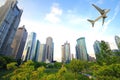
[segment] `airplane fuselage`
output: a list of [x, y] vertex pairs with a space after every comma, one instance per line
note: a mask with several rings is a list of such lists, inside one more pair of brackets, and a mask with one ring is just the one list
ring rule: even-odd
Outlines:
[[107, 18], [106, 14], [111, 10], [109, 9], [102, 9], [93, 4], [92, 4], [99, 12], [101, 15], [102, 16], [100, 16], [94, 20], [89, 20], [88, 18], [88, 20], [92, 25], [92, 27], [94, 27], [94, 23], [100, 19], [102, 18], [102, 25], [104, 25], [105, 18]]

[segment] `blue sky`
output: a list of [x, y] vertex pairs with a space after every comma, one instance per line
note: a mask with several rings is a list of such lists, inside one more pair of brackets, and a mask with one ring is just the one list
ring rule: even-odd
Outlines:
[[[116, 45], [114, 40], [114, 36], [116, 35], [120, 36], [120, 21], [119, 23], [120, 17], [120, 0], [77, 0], [18, 0], [18, 4], [19, 8], [23, 9], [23, 14], [21, 20], [21, 22], [19, 26], [25, 25], [28, 32], [36, 32], [37, 34], [37, 39], [39, 39], [41, 43], [45, 43], [47, 37], [51, 36], [53, 39], [55, 47], [54, 50], [54, 59], [60, 61], [61, 57], [61, 45], [65, 43], [67, 40], [70, 44], [71, 46], [71, 53], [75, 54], [75, 50], [76, 40], [77, 39], [81, 37], [85, 37], [86, 41], [87, 51], [91, 56], [94, 56], [93, 44], [95, 40], [104, 40], [110, 43], [111, 48], [116, 48]], [[107, 15], [108, 17], [106, 18], [104, 26], [102, 26], [102, 19], [95, 23], [95, 27], [93, 29], [91, 25], [87, 20], [88, 19], [94, 19], [101, 15], [99, 13], [92, 5], [93, 3], [103, 9], [110, 9], [110, 11]], [[0, 1], [4, 1], [2, 0], [0, 0]], [[0, 4], [1, 6], [1, 2]]]

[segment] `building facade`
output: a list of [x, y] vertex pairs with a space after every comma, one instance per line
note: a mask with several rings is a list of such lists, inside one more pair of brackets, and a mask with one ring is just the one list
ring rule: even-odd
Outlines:
[[38, 61], [40, 50], [40, 41], [38, 40], [37, 40], [36, 45], [35, 49], [36, 47], [35, 52], [35, 56], [34, 61], [35, 61], [39, 62]]
[[6, 0], [6, 3], [2, 6], [0, 8], [0, 53], [4, 54], [5, 55], [12, 55], [12, 50], [11, 45], [13, 40], [19, 24], [21, 16], [23, 11], [22, 10], [18, 8], [17, 3], [18, 3], [17, 0]]
[[95, 55], [100, 53], [101, 48], [100, 47], [100, 41], [96, 40], [93, 45], [94, 50], [95, 54]]
[[50, 37], [49, 36], [46, 40], [46, 52], [45, 57], [46, 61], [52, 62], [53, 60], [54, 47], [53, 39]]
[[39, 52], [38, 55], [37, 62], [45, 62], [45, 56], [46, 44], [40, 44]]
[[62, 62], [65, 63], [69, 63], [71, 60], [71, 56], [70, 47], [70, 43], [66, 42], [66, 44], [65, 42], [63, 46], [62, 44]]
[[85, 39], [86, 38], [82, 37], [77, 39], [76, 52], [76, 58], [81, 60], [88, 61], [88, 55], [86, 47]]
[[22, 56], [22, 60], [25, 61], [30, 60], [34, 60], [35, 56], [36, 42], [36, 33], [35, 32], [31, 32], [28, 36], [24, 49]]
[[12, 48], [12, 56], [16, 59], [21, 59], [23, 51], [26, 41], [28, 33], [27, 32], [25, 28], [25, 26], [20, 27], [18, 28], [13, 41], [11, 46]]
[[65, 50], [65, 46], [63, 44], [61, 47], [62, 56], [62, 60], [61, 58], [63, 64], [64, 63], [66, 62]]
[[115, 41], [118, 49], [120, 50], [120, 37], [119, 36], [115, 36]]

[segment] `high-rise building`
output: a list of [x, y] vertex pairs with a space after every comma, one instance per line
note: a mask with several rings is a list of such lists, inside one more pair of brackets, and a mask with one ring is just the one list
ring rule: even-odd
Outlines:
[[45, 53], [46, 57], [45, 55], [46, 59], [45, 57], [46, 61], [52, 62], [53, 61], [53, 57], [54, 47], [53, 39], [50, 37], [49, 36], [46, 40], [46, 55]]
[[83, 37], [79, 38], [77, 40], [76, 51], [77, 49], [76, 54], [76, 58], [78, 59], [87, 61], [88, 59], [88, 55], [86, 47], [85, 38]]
[[18, 8], [17, 3], [18, 3], [17, 0], [6, 0], [6, 3], [4, 5], [0, 7], [0, 53], [1, 53], [5, 55], [12, 55], [12, 50], [11, 45], [15, 35], [17, 29], [20, 21], [21, 16], [23, 11], [22, 10]]
[[94, 49], [95, 55], [100, 53], [101, 48], [100, 47], [100, 41], [96, 40], [93, 45]]
[[62, 60], [61, 58], [63, 64], [64, 63], [66, 62], [65, 51], [65, 46], [63, 44], [61, 47], [62, 52], [61, 50], [62, 54]]
[[23, 51], [27, 37], [27, 33], [28, 34], [24, 26], [18, 28], [13, 41], [11, 46], [12, 48], [12, 56], [16, 59], [21, 59]]
[[38, 39], [36, 43], [35, 56], [34, 60], [37, 61], [39, 57], [40, 49], [40, 41]]
[[80, 49], [77, 44], [75, 48], [76, 50], [76, 59], [80, 59]]
[[65, 63], [69, 63], [71, 59], [70, 47], [70, 43], [66, 42], [67, 43], [63, 43], [65, 44], [61, 46], [62, 48], [62, 62]]
[[44, 44], [40, 44], [39, 53], [38, 52], [37, 62], [45, 62], [45, 51], [46, 45]]
[[23, 61], [32, 60], [34, 60], [35, 56], [36, 42], [36, 33], [32, 32], [28, 35], [27, 39], [24, 49], [23, 53], [22, 58]]
[[119, 36], [115, 36], [115, 41], [118, 48], [120, 51], [120, 37]]

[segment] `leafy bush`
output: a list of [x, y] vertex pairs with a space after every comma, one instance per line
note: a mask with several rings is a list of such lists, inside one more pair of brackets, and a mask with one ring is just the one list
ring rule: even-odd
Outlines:
[[96, 73], [97, 76], [112, 76], [118, 78], [120, 78], [120, 64], [113, 64], [109, 66], [104, 65], [106, 66], [103, 66], [100, 68], [99, 69]]
[[17, 63], [16, 62], [12, 62], [8, 64], [7, 65], [7, 69], [9, 70], [13, 70], [17, 68], [16, 64], [17, 66]]
[[7, 64], [6, 60], [2, 57], [0, 55], [0, 68], [6, 68], [6, 64]]

